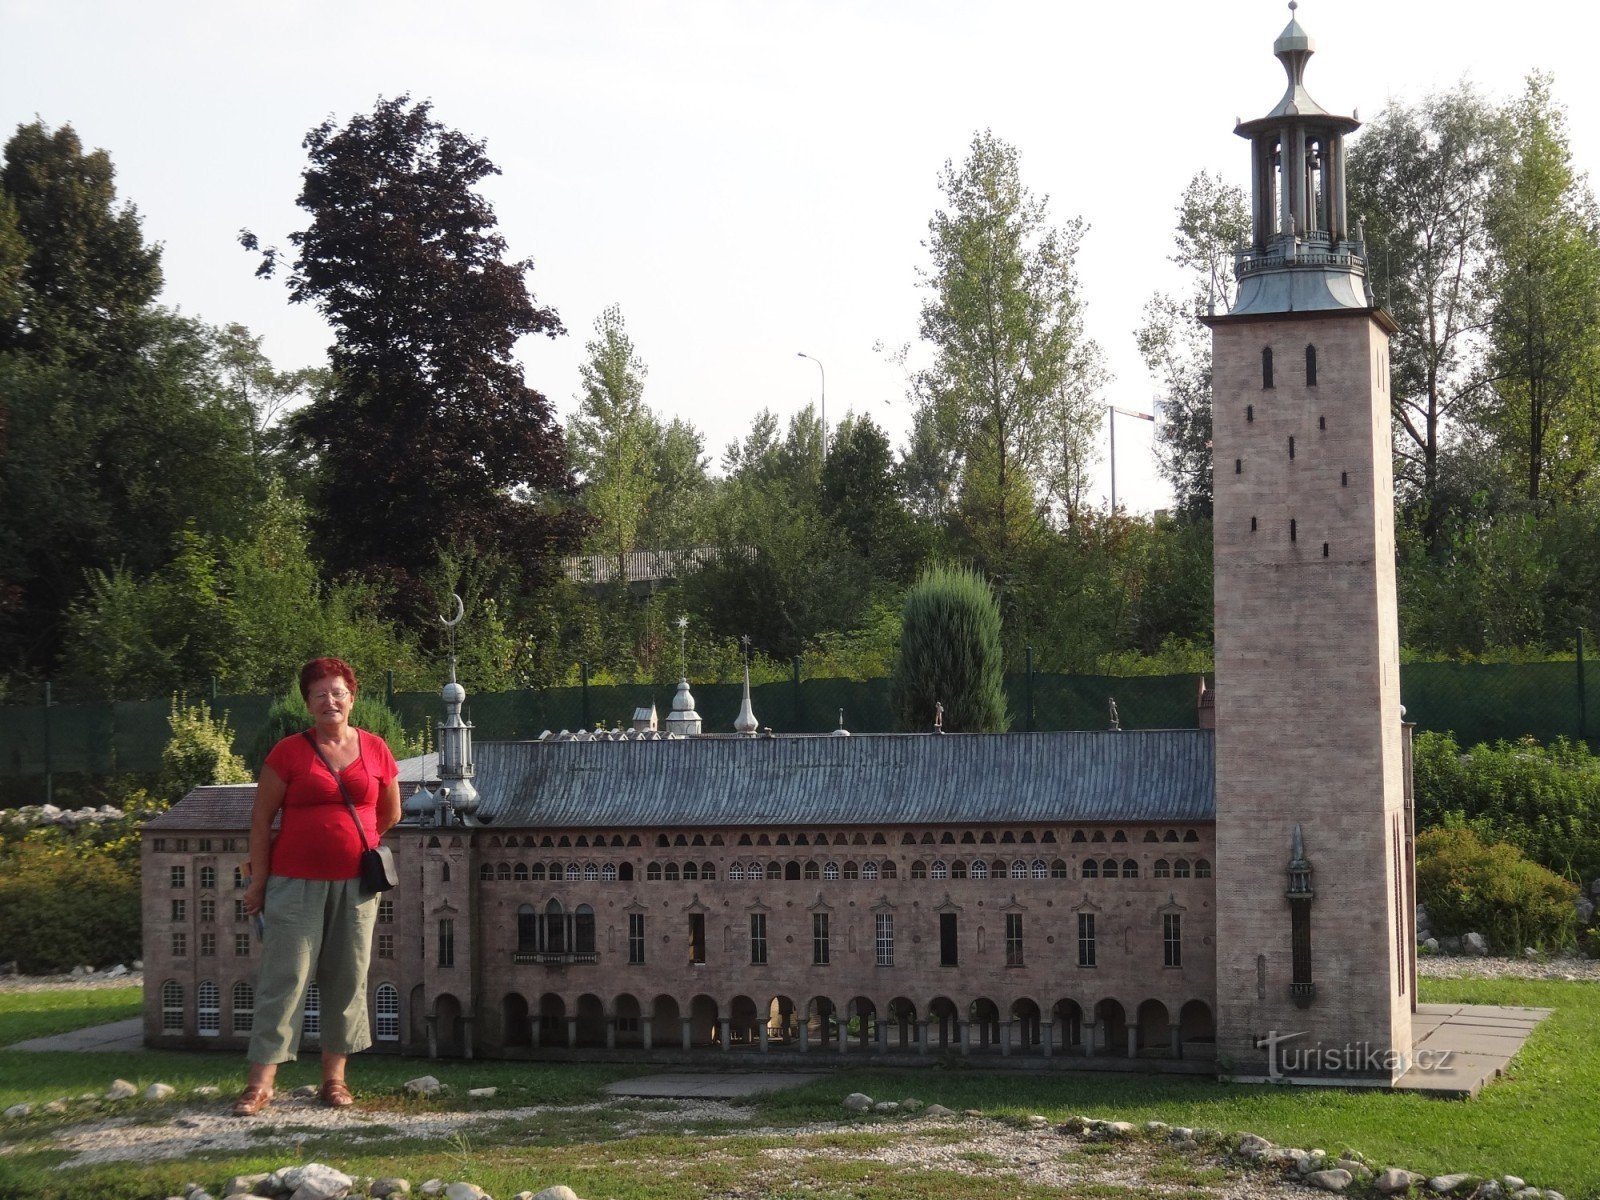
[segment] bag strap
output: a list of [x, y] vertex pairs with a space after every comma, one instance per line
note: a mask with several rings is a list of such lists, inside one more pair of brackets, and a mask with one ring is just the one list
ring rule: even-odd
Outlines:
[[346, 790], [339, 772], [334, 769], [326, 756], [317, 744], [311, 731], [307, 730], [302, 734], [334, 779], [353, 822], [355, 823], [364, 853], [370, 850], [363, 827], [351, 798]]

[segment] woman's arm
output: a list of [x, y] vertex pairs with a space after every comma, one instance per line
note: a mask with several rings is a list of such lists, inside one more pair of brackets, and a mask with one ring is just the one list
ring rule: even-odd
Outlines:
[[380, 838], [401, 819], [401, 804], [397, 777], [380, 786], [377, 804], [377, 831]]
[[262, 910], [270, 865], [273, 840], [272, 825], [282, 806], [286, 790], [286, 784], [272, 767], [263, 765], [257, 785], [252, 811], [249, 850], [250, 857], [246, 869], [250, 879], [244, 898], [245, 910], [252, 915]]

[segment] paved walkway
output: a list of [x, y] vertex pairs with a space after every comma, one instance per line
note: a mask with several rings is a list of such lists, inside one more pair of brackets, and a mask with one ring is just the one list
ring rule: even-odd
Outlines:
[[1419, 1004], [1413, 1018], [1413, 1066], [1394, 1084], [1397, 1089], [1420, 1091], [1442, 1096], [1475, 1097], [1484, 1085], [1501, 1074], [1538, 1024], [1554, 1010], [1539, 1008], [1451, 1004]]
[[143, 1044], [143, 1019], [137, 1017], [46, 1037], [30, 1039], [3, 1047], [8, 1051], [141, 1051], [147, 1048]]
[[671, 1073], [615, 1082], [605, 1086], [605, 1092], [617, 1097], [676, 1099], [735, 1099], [799, 1086], [826, 1076], [821, 1073], [792, 1071], [788, 1072], [716, 1073]]

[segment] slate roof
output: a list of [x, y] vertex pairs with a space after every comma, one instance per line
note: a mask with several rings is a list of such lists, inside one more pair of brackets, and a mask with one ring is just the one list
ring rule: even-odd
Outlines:
[[[1214, 737], [1209, 730], [1167, 730], [979, 735], [858, 735], [851, 737], [709, 738], [651, 742], [481, 742], [474, 746], [480, 820], [495, 827], [697, 827], [764, 824], [792, 826], [1038, 823], [1209, 822], [1214, 819]], [[145, 827], [155, 831], [247, 830], [254, 787], [231, 785], [198, 788]], [[417, 771], [434, 763], [408, 759], [402, 766], [402, 799], [414, 792]]]

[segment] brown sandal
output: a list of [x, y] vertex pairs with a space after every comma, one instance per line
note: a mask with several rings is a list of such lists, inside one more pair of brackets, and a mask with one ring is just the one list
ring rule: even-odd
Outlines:
[[234, 1117], [249, 1117], [257, 1115], [272, 1102], [274, 1094], [271, 1086], [254, 1084], [246, 1087], [234, 1104], [231, 1111]]
[[350, 1106], [353, 1102], [353, 1098], [349, 1088], [344, 1080], [331, 1080], [324, 1082], [319, 1090], [319, 1097], [322, 1104], [327, 1107], [338, 1108]]

